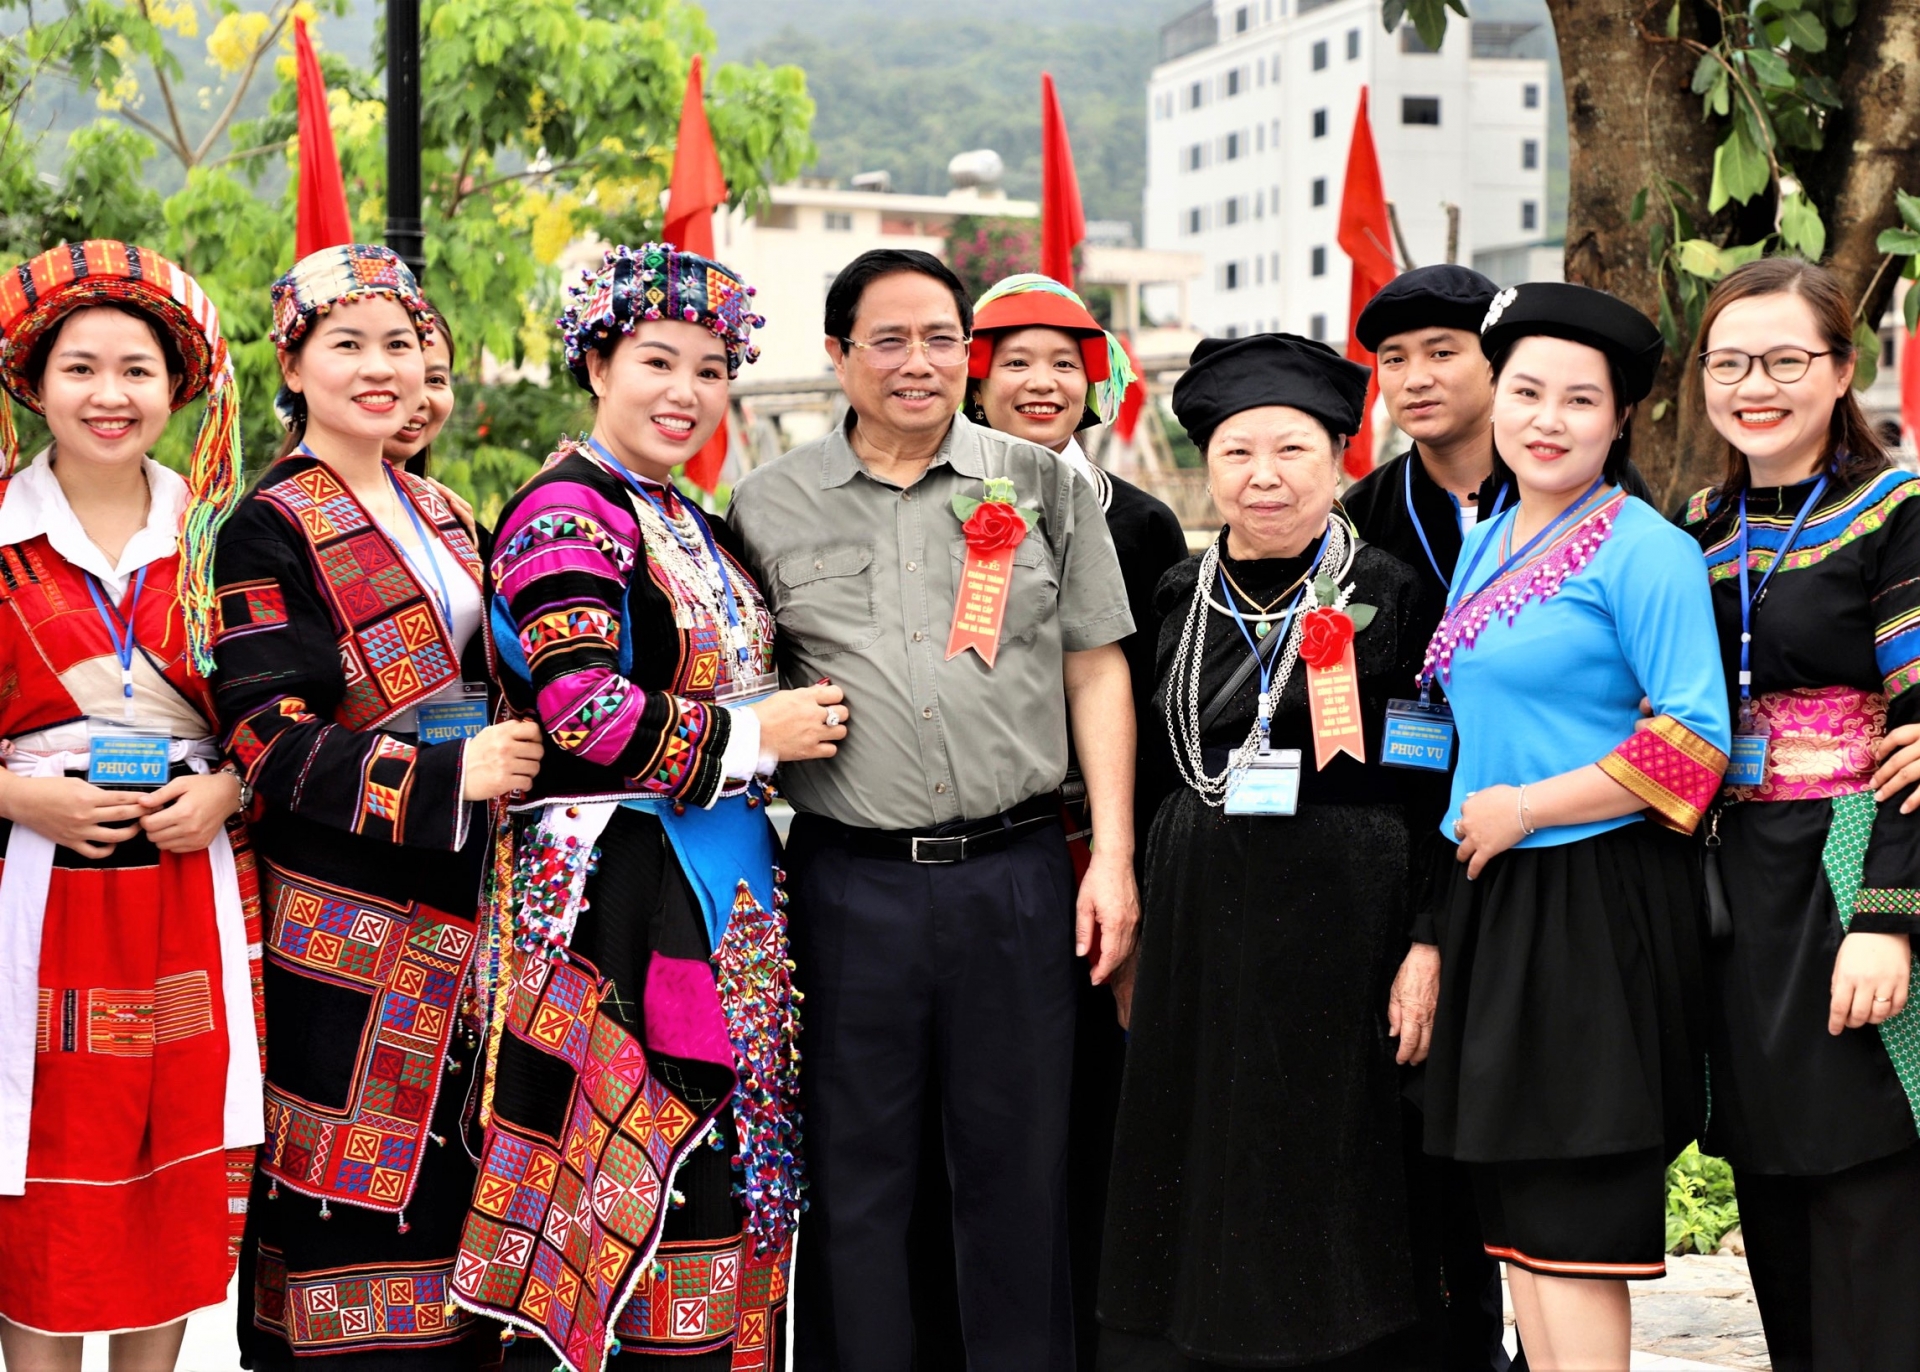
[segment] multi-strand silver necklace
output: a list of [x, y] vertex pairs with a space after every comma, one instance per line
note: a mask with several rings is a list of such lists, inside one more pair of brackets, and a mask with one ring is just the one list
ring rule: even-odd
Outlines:
[[[1193, 597], [1171, 665], [1167, 715], [1170, 742], [1181, 777], [1209, 806], [1222, 807], [1233, 770], [1247, 766], [1259, 751], [1263, 736], [1262, 723], [1269, 720], [1297, 662], [1304, 615], [1295, 611], [1271, 615], [1267, 619], [1291, 618], [1274, 681], [1262, 698], [1257, 716], [1245, 740], [1229, 755], [1227, 767], [1217, 776], [1207, 774], [1201, 740], [1201, 678], [1209, 610], [1231, 618], [1234, 610], [1215, 601], [1210, 590], [1220, 578], [1223, 533], [1212, 542], [1202, 556]], [[1340, 584], [1350, 572], [1357, 545], [1344, 518], [1336, 516], [1329, 521], [1325, 547], [1308, 580], [1325, 574]]]

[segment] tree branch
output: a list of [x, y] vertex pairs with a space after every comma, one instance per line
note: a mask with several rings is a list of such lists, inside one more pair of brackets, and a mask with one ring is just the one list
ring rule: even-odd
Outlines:
[[[154, 78], [159, 87], [167, 114], [176, 139], [176, 146], [184, 150], [188, 145], [188, 138], [181, 121], [171, 88], [161, 64], [157, 61], [152, 64]], [[139, 0], [139, 9], [142, 17], [152, 24], [148, 0]]]
[[277, 19], [249, 59], [227, 103], [190, 159], [184, 159], [189, 167], [199, 165], [236, 115], [264, 55], [278, 40], [293, 13], [293, 6], [289, 3], [282, 8]]
[[[577, 159], [499, 176], [478, 184], [465, 192], [454, 205], [454, 210], [467, 199], [510, 182], [549, 176], [557, 173], [576, 169], [589, 164], [589, 159]], [[452, 218], [452, 209], [446, 217]]]
[[463, 189], [472, 160], [476, 154], [476, 145], [470, 141], [464, 150], [459, 166], [453, 181], [451, 197], [444, 210], [444, 217], [450, 221], [457, 212], [468, 193]]
[[297, 138], [289, 138], [277, 142], [229, 153], [201, 164], [209, 169], [257, 157], [285, 151], [295, 145]]
[[151, 135], [164, 147], [185, 162], [187, 151], [183, 143], [178, 142], [163, 128], [130, 109], [122, 107], [114, 111], [123, 119]]

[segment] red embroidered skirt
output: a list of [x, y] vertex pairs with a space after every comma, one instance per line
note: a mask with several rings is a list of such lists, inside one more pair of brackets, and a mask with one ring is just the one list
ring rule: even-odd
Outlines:
[[[223, 1115], [228, 1043], [211, 871], [207, 854], [166, 855], [136, 837], [105, 862], [147, 864], [60, 866], [84, 860], [61, 848], [52, 873], [41, 948], [38, 1031], [25, 1195], [0, 1197], [0, 1315], [28, 1329], [58, 1334], [123, 1331], [166, 1325], [225, 1299], [253, 1150], [223, 1150]], [[239, 1199], [230, 1205], [230, 1161]]]

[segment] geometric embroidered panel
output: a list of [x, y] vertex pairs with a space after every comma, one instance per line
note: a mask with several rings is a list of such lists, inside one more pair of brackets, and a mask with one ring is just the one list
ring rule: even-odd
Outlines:
[[448, 1295], [449, 1263], [398, 1264], [333, 1269], [289, 1281], [282, 1254], [263, 1244], [258, 1252], [254, 1296], [256, 1326], [276, 1334], [302, 1352], [331, 1355], [447, 1345], [467, 1336], [475, 1317], [451, 1302]]

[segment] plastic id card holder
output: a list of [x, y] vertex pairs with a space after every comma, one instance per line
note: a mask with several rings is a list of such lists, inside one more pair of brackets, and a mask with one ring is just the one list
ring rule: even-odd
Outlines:
[[1746, 787], [1763, 785], [1765, 777], [1765, 766], [1770, 736], [1766, 734], [1738, 732], [1733, 736], [1729, 763], [1723, 779], [1727, 785]]
[[468, 739], [482, 731], [488, 725], [488, 706], [485, 685], [464, 684], [462, 699], [423, 703], [416, 708], [417, 738], [422, 745], [438, 744]]
[[86, 780], [91, 784], [114, 789], [156, 789], [168, 783], [170, 769], [170, 734], [164, 726], [144, 726], [136, 722], [123, 722], [100, 717], [90, 717], [88, 721], [89, 762]]
[[1390, 700], [1386, 711], [1380, 760], [1382, 765], [1440, 772], [1448, 770], [1452, 763], [1455, 739], [1454, 721], [1450, 708], [1443, 704], [1413, 700]]
[[749, 704], [765, 698], [780, 689], [780, 680], [777, 672], [771, 672], [761, 674], [743, 675], [732, 680], [726, 688], [715, 693], [714, 703], [722, 708]]
[[1297, 810], [1301, 777], [1301, 751], [1297, 749], [1278, 749], [1257, 753], [1249, 765], [1232, 769], [1229, 774], [1224, 806], [1225, 814], [1232, 816], [1293, 816]]

